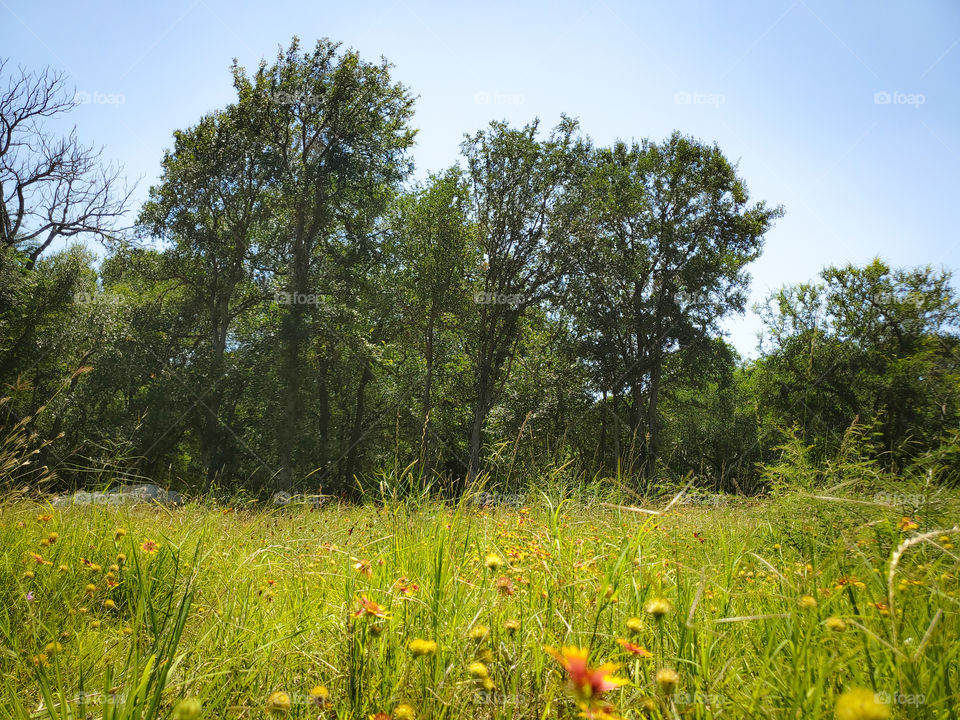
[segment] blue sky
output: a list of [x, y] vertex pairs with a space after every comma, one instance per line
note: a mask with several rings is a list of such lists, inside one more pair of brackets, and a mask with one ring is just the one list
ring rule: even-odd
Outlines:
[[[122, 164], [131, 181], [139, 180], [135, 206], [144, 198], [173, 132], [233, 100], [228, 69], [234, 56], [250, 70], [297, 34], [308, 45], [325, 36], [353, 47], [370, 60], [383, 55], [395, 64], [395, 75], [419, 96], [414, 124], [420, 129], [414, 156], [418, 176], [456, 162], [462, 136], [497, 118], [521, 125], [537, 116], [548, 127], [564, 112], [577, 118], [598, 145], [618, 139], [663, 139], [675, 129], [718, 145], [738, 164], [753, 198], [785, 205], [786, 215], [768, 237], [765, 253], [752, 267], [754, 301], [782, 285], [812, 279], [825, 264], [864, 263], [877, 255], [896, 266], [925, 264], [960, 269], [957, 211], [960, 203], [960, 4], [954, 0], [903, 2], [800, 0], [643, 3], [612, 0], [565, 2], [418, 3], [407, 0], [361, 3], [222, 2], [218, 0], [167, 0], [162, 3], [107, 2], [79, 3], [0, 0], [0, 55], [33, 70], [47, 65], [62, 70], [87, 102], [71, 115], [82, 140], [104, 146], [106, 156]], [[760, 322], [750, 313], [727, 323], [731, 339], [744, 354], [752, 354]]]

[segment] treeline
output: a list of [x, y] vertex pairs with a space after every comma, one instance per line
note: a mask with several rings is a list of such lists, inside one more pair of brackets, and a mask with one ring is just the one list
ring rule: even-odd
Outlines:
[[[318, 488], [346, 494], [367, 483], [408, 473], [456, 493], [481, 472], [495, 485], [533, 482], [544, 473], [607, 477], [644, 490], [663, 480], [692, 476], [704, 488], [750, 493], [763, 486], [788, 437], [815, 461], [835, 457], [854, 432], [873, 460], [890, 470], [949, 465], [957, 455], [960, 414], [959, 306], [947, 272], [928, 268], [895, 270], [881, 263], [826, 269], [817, 282], [782, 289], [763, 307], [764, 342], [759, 360], [744, 363], [721, 335], [720, 321], [745, 309], [748, 273], [782, 208], [750, 200], [746, 184], [719, 148], [676, 133], [665, 140], [596, 147], [568, 117], [551, 130], [496, 122], [463, 140], [460, 163], [413, 185], [410, 152], [415, 140], [412, 92], [392, 79], [388, 62], [371, 63], [325, 39], [306, 52], [295, 42], [252, 74], [234, 64], [236, 102], [177, 132], [134, 228], [116, 229], [128, 197], [92, 148], [49, 135], [44, 121], [72, 107], [61, 76], [0, 69], [8, 88], [0, 103], [0, 172], [3, 245], [0, 269], [0, 376], [6, 444], [40, 443], [29, 464], [0, 464], [4, 483], [35, 481], [48, 467], [64, 484], [99, 483], [140, 476], [199, 490]], [[81, 244], [53, 252], [50, 246], [71, 236], [99, 238], [109, 251], [101, 263]]]

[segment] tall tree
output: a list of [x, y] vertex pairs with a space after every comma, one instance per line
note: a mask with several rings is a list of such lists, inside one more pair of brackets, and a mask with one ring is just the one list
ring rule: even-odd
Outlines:
[[[295, 463], [306, 462], [303, 451], [305, 407], [302, 390], [307, 346], [324, 332], [316, 322], [316, 304], [301, 301], [331, 292], [323, 276], [332, 264], [350, 263], [397, 185], [411, 170], [405, 151], [412, 145], [415, 133], [409, 126], [414, 101], [406, 87], [392, 80], [387, 60], [374, 64], [362, 61], [354, 50], [339, 52], [340, 45], [325, 39], [318, 42], [312, 52], [302, 52], [296, 38], [270, 67], [263, 62], [251, 79], [236, 63], [232, 72], [241, 103], [257, 115], [258, 139], [264, 146], [279, 195], [279, 209], [275, 221], [274, 245], [281, 260], [288, 303], [283, 306], [279, 368], [283, 401], [283, 425], [279, 447], [282, 487], [291, 486]], [[321, 354], [318, 376], [321, 396], [327, 393], [324, 360]]]
[[57, 239], [83, 236], [104, 239], [112, 233], [117, 220], [125, 211], [130, 192], [120, 188], [120, 169], [105, 166], [101, 161], [101, 151], [81, 144], [74, 130], [60, 138], [48, 129], [47, 123], [68, 113], [75, 105], [72, 94], [67, 92], [63, 75], [49, 70], [34, 74], [21, 70], [8, 73], [8, 60], [0, 58], [0, 79], [6, 77], [6, 88], [0, 92], [0, 246], [16, 248], [25, 254], [27, 269], [33, 268], [42, 253]]
[[168, 267], [190, 291], [185, 302], [198, 308], [198, 332], [205, 341], [194, 362], [200, 418], [200, 448], [206, 470], [205, 492], [226, 463], [222, 453], [225, 436], [219, 410], [223, 401], [228, 340], [236, 317], [264, 299], [255, 281], [258, 254], [269, 220], [271, 180], [257, 144], [250, 118], [242, 106], [233, 106], [205, 117], [194, 127], [175, 133], [175, 148], [166, 153], [162, 162], [163, 172], [160, 183], [152, 189], [138, 221], [156, 236], [170, 243]]
[[477, 315], [474, 338], [475, 376], [472, 419], [469, 438], [469, 466], [466, 480], [469, 485], [479, 470], [483, 424], [502, 384], [504, 370], [515, 353], [520, 333], [519, 323], [527, 308], [553, 298], [566, 271], [570, 248], [569, 236], [578, 207], [572, 196], [588, 147], [576, 137], [578, 124], [565, 117], [546, 140], [537, 140], [538, 121], [517, 129], [502, 122], [492, 122], [488, 129], [467, 137], [462, 144], [470, 186], [472, 210], [482, 261], [477, 288]]
[[663, 143], [617, 144], [596, 153], [588, 190], [590, 199], [577, 257], [580, 272], [572, 278], [570, 297], [587, 350], [598, 367], [598, 377], [614, 381], [609, 388], [617, 399], [625, 393], [630, 413], [628, 424], [633, 442], [641, 443], [643, 471], [649, 476], [656, 468], [661, 436], [660, 404], [666, 360], [673, 355], [710, 350], [709, 338], [719, 333], [719, 321], [728, 313], [743, 310], [747, 283], [746, 265], [759, 255], [765, 233], [782, 211], [760, 202], [748, 207], [746, 187], [717, 146], [705, 145], [676, 133]]

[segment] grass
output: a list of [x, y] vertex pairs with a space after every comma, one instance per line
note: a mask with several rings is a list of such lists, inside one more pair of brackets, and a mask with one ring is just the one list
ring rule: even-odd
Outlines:
[[[88, 506], [55, 510], [18, 499], [1, 506], [0, 717], [31, 718], [317, 718], [417, 717], [422, 718], [573, 718], [581, 712], [561, 661], [576, 660], [569, 646], [588, 650], [590, 666], [617, 662], [613, 675], [631, 682], [603, 693], [604, 712], [593, 696], [589, 716], [688, 718], [832, 718], [840, 695], [861, 687], [880, 694], [895, 718], [957, 718], [960, 701], [960, 560], [953, 546], [959, 503], [953, 498], [904, 521], [902, 508], [790, 494], [777, 499], [680, 502], [658, 516], [621, 507], [541, 497], [520, 508], [394, 502], [361, 506], [216, 507], [192, 502], [181, 508]], [[653, 616], [654, 599], [666, 599], [667, 614]], [[646, 650], [650, 657], [632, 655], [623, 640]], [[670, 679], [662, 668], [676, 669], [679, 679], [671, 694]], [[853, 709], [846, 717], [887, 717]]]

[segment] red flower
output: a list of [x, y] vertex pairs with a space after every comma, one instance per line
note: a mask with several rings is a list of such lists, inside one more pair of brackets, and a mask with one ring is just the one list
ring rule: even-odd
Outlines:
[[605, 663], [595, 669], [588, 666], [588, 651], [577, 647], [564, 647], [560, 652], [550, 647], [545, 647], [545, 651], [557, 660], [567, 672], [571, 690], [576, 697], [582, 700], [590, 700], [606, 692], [617, 688], [629, 683], [627, 679], [615, 677], [611, 674], [619, 666], [611, 663]]
[[627, 651], [638, 657], [647, 658], [652, 657], [652, 654], [643, 647], [632, 643], [624, 639], [617, 639], [617, 642]]

